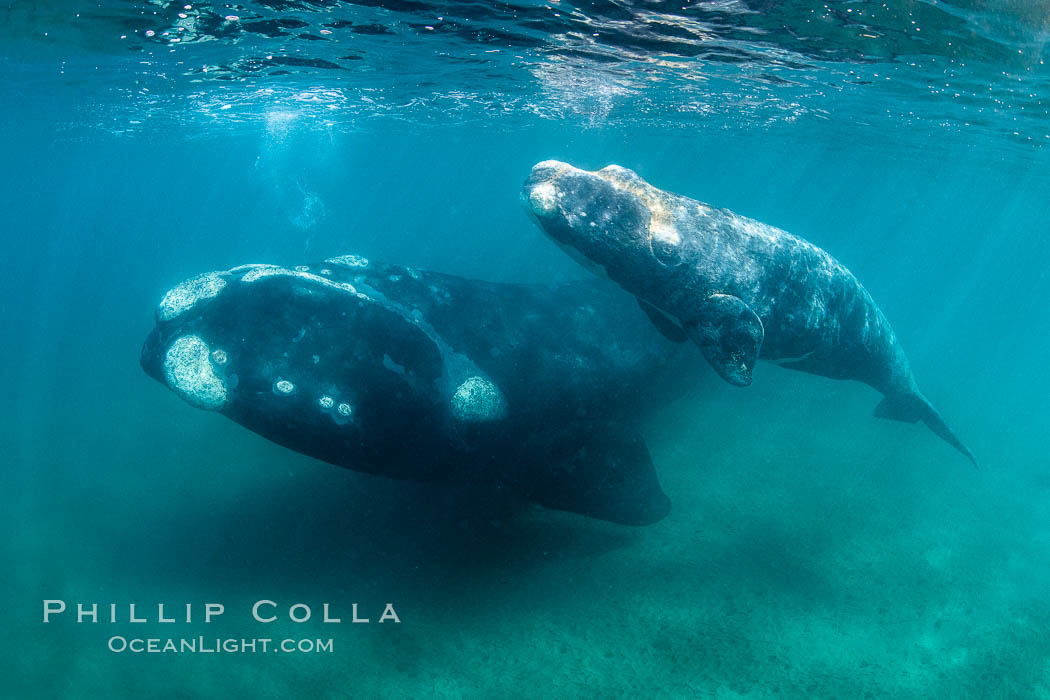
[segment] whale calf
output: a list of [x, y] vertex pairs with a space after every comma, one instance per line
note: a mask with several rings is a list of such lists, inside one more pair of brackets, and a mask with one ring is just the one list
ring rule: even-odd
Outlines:
[[776, 360], [784, 366], [832, 378], [862, 380], [885, 395], [874, 415], [909, 422], [921, 421], [975, 464], [976, 460], [918, 388], [907, 359], [888, 321], [860, 282], [845, 267], [817, 246], [772, 226], [652, 186], [633, 171], [614, 164], [592, 173], [555, 160], [535, 164], [524, 186], [524, 196], [541, 229], [573, 257], [636, 296], [657, 327], [672, 341], [693, 340], [715, 371], [731, 385], [749, 386], [757, 359]]
[[145, 371], [195, 407], [216, 411], [282, 446], [341, 467], [395, 478], [488, 486], [546, 506], [623, 524], [642, 525], [660, 521], [671, 509], [636, 425], [650, 394], [675, 382], [675, 346], [653, 330], [628, 294], [588, 281], [555, 287], [491, 283], [370, 261], [349, 255], [306, 266], [248, 265], [195, 277], [169, 290], [156, 310], [156, 323], [140, 354]]

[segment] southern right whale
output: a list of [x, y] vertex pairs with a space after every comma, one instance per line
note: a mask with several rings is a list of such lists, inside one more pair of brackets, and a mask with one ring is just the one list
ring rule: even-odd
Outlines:
[[142, 348], [143, 369], [193, 406], [218, 412], [274, 442], [332, 464], [392, 478], [474, 485], [480, 493], [509, 494], [550, 507], [624, 524], [643, 525], [661, 520], [670, 509], [638, 427], [640, 411], [665, 389], [672, 392], [690, 358], [652, 329], [629, 296], [590, 280], [553, 287], [487, 282], [376, 262], [350, 254], [305, 266], [249, 265], [197, 276], [169, 290], [156, 310], [156, 325]]
[[976, 460], [918, 388], [907, 359], [889, 323], [866, 289], [848, 269], [817, 246], [772, 226], [654, 187], [632, 171], [614, 164], [592, 173], [558, 161], [545, 161], [534, 166], [524, 186], [524, 195], [543, 232], [586, 266], [605, 275], [636, 296], [653, 321], [670, 339], [695, 342], [716, 372], [731, 385], [749, 386], [756, 359], [778, 360], [783, 366], [837, 379], [853, 379], [867, 383], [885, 395], [874, 415], [907, 422], [921, 421], [975, 464]]

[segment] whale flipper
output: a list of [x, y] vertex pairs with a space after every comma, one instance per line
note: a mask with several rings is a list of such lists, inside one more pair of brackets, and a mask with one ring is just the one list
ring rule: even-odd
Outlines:
[[647, 448], [641, 436], [627, 426], [578, 424], [564, 431], [544, 448], [552, 461], [548, 464], [536, 465], [528, 476], [527, 492], [531, 499], [546, 507], [580, 514], [626, 525], [648, 525], [663, 519], [670, 511], [670, 502], [660, 485]]
[[654, 326], [664, 337], [673, 342], [679, 343], [688, 340], [688, 336], [682, 328], [656, 307], [642, 299], [638, 299], [638, 304]]
[[687, 333], [701, 349], [705, 357], [718, 374], [729, 383], [738, 386], [749, 386], [752, 380], [752, 375], [764, 337], [764, 331], [761, 321], [751, 308], [738, 297], [724, 294], [711, 294], [701, 306], [698, 321], [684, 326]]
[[910, 394], [904, 393], [887, 395], [876, 407], [874, 413], [875, 417], [911, 423], [921, 420], [936, 434], [966, 456], [976, 467], [978, 464], [973, 454], [955, 435], [947, 425], [939, 413], [921, 393], [915, 392]]

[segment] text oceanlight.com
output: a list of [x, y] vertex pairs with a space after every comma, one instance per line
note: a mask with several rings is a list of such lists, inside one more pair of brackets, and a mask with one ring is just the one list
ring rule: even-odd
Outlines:
[[334, 647], [333, 639], [286, 639], [276, 640], [269, 638], [207, 638], [203, 636], [192, 638], [148, 638], [128, 638], [118, 635], [110, 638], [108, 642], [109, 650], [116, 653], [223, 653], [229, 654], [278, 652], [283, 653], [333, 653]]

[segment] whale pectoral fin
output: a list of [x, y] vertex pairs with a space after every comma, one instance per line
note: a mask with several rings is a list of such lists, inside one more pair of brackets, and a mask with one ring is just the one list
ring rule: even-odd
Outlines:
[[760, 319], [739, 297], [722, 294], [713, 294], [706, 299], [699, 310], [699, 320], [684, 326], [686, 332], [701, 349], [705, 357], [718, 374], [729, 383], [738, 386], [748, 386], [752, 380], [752, 375], [764, 337], [764, 330]]
[[644, 300], [638, 299], [638, 304], [652, 323], [662, 335], [670, 341], [678, 343], [685, 342], [688, 338], [684, 330], [656, 307]]
[[627, 426], [585, 423], [572, 425], [543, 447], [547, 458], [531, 467], [524, 483], [527, 497], [548, 508], [567, 511], [621, 524], [638, 526], [652, 524], [664, 518], [670, 512], [670, 502], [660, 485], [647, 448], [641, 436]]

